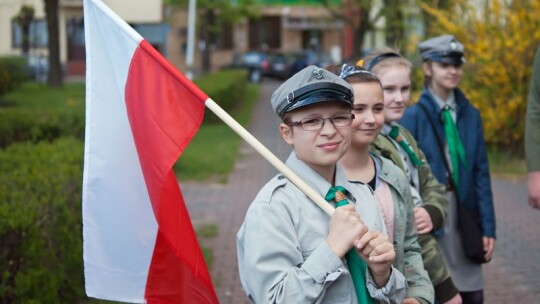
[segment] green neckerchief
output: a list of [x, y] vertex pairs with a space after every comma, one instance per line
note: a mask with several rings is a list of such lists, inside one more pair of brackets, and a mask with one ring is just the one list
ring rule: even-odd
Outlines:
[[395, 125], [391, 125], [391, 130], [388, 134], [391, 138], [395, 140], [404, 151], [406, 152], [410, 159], [412, 164], [416, 167], [417, 167], [422, 164], [422, 163], [412, 149], [409, 143], [401, 135], [399, 131], [399, 127]]
[[467, 166], [467, 162], [463, 145], [456, 126], [452, 117], [450, 109], [447, 105], [442, 111], [442, 117], [444, 125], [444, 129], [450, 156], [452, 168], [452, 174], [454, 183], [456, 186], [459, 185], [459, 164], [460, 160], [465, 167]]
[[[365, 262], [359, 256], [355, 248], [351, 248], [346, 255], [348, 266], [354, 285], [358, 301], [359, 304], [374, 304], [375, 302], [371, 297], [367, 289], [366, 280], [365, 276], [367, 267]], [[348, 204], [346, 197], [347, 190], [341, 186], [337, 186], [335, 187], [331, 187], [325, 197], [327, 201], [335, 200], [337, 208]]]

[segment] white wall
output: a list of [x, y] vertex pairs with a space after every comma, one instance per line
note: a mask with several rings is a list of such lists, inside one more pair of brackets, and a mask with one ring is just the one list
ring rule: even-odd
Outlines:
[[[154, 23], [163, 21], [162, 6], [162, 0], [129, 0], [129, 3], [125, 0], [105, 0], [104, 2], [123, 19], [129, 23]], [[20, 54], [20, 49], [13, 49], [11, 43], [12, 35], [11, 21], [17, 14], [23, 4], [30, 5], [34, 7], [36, 19], [45, 19], [44, 4], [44, 0], [0, 0], [0, 56], [5, 55], [15, 55]], [[60, 34], [61, 60], [64, 63], [66, 59], [66, 41], [65, 24], [66, 18], [70, 15], [82, 15], [82, 0], [60, 0], [60, 10], [59, 14]]]
[[19, 54], [21, 50], [12, 49], [11, 45], [12, 35], [11, 21], [18, 13], [20, 9], [23, 4], [29, 5], [34, 7], [35, 12], [34, 19], [45, 19], [44, 8], [44, 0], [0, 0], [0, 55], [12, 55]]
[[129, 23], [151, 23], [160, 22], [163, 20], [162, 11], [162, 0], [130, 0], [127, 2], [124, 0], [104, 0], [104, 4], [105, 3], [116, 13], [123, 19]]

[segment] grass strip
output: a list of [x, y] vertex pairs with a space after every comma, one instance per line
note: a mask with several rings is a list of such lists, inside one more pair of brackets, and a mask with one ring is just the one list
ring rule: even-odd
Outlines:
[[[179, 180], [194, 180], [198, 181], [209, 180], [225, 183], [229, 173], [232, 169], [237, 156], [242, 139], [224, 123], [217, 124], [203, 124], [178, 161], [175, 166], [175, 171]], [[235, 113], [231, 114], [242, 126], [247, 127], [252, 109], [258, 98], [259, 86], [249, 83], [244, 101], [240, 109]]]

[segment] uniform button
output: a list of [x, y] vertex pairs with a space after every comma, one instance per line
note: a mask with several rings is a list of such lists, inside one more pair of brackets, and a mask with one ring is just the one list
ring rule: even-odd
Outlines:
[[283, 175], [279, 175], [281, 176], [278, 176], [278, 180], [281, 180], [285, 178]]
[[382, 290], [383, 294], [387, 294], [388, 292], [386, 287], [382, 287]]

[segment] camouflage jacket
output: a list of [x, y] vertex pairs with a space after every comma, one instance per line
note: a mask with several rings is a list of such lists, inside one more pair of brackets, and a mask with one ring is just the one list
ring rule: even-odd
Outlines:
[[[423, 206], [429, 214], [432, 220], [435, 231], [443, 227], [444, 221], [446, 217], [448, 208], [448, 202], [445, 197], [445, 186], [438, 182], [436, 178], [432, 175], [431, 169], [423, 153], [418, 147], [416, 142], [412, 135], [403, 127], [399, 126], [400, 133], [409, 143], [415, 153], [423, 163], [418, 168], [420, 195], [423, 202]], [[421, 247], [421, 253], [425, 268], [428, 273], [435, 290], [435, 295], [439, 302], [444, 302], [450, 299], [458, 293], [443, 259], [442, 253], [437, 244], [435, 237], [431, 234], [425, 234], [418, 237], [418, 242]], [[397, 148], [387, 136], [380, 134], [372, 146], [372, 152], [391, 160], [397, 166], [403, 171], [405, 171], [405, 165]]]

